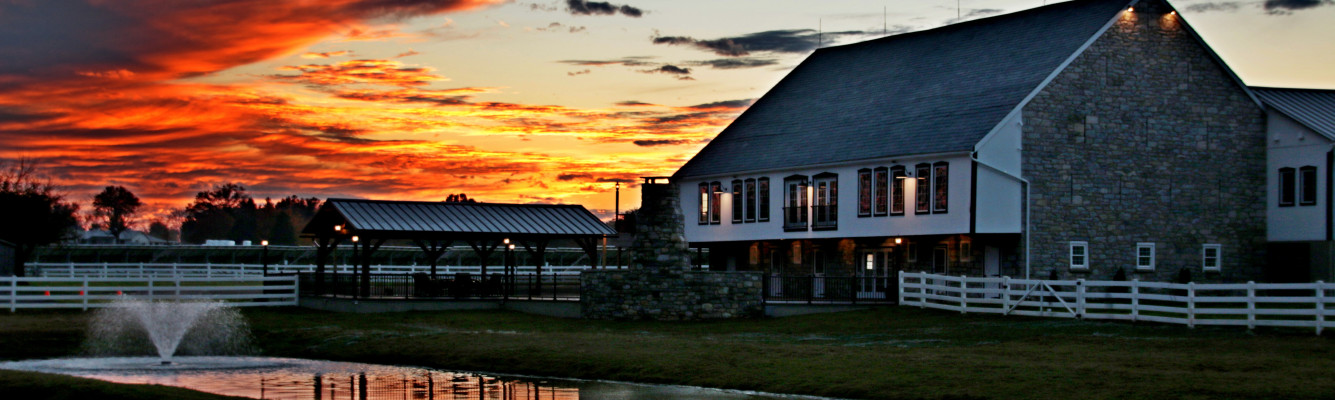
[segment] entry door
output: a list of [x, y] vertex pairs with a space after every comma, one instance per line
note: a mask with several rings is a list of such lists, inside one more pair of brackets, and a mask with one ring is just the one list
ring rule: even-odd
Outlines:
[[932, 261], [933, 265], [933, 272], [939, 274], [947, 274], [947, 247], [944, 245], [938, 245], [933, 250], [933, 257]]
[[[984, 263], [984, 274], [988, 277], [998, 277], [1001, 275], [1000, 268], [1000, 255], [999, 248], [992, 246], [985, 246]], [[991, 289], [1001, 289], [1001, 285], [1000, 281], [995, 283], [990, 283], [986, 286]], [[994, 298], [1000, 298], [1000, 293], [988, 296]]]
[[812, 286], [813, 296], [819, 298], [824, 298], [824, 289], [825, 263], [824, 254], [820, 251], [812, 251], [812, 263], [813, 267], [812, 272]]
[[857, 285], [859, 298], [884, 298], [888, 285], [891, 258], [893, 253], [888, 249], [881, 250], [869, 250], [863, 252], [862, 263], [860, 270], [860, 278]]

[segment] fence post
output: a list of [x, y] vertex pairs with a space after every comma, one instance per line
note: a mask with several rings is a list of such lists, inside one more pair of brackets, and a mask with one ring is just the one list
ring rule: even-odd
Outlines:
[[1003, 315], [1007, 315], [1010, 310], [1010, 303], [1009, 305], [1011, 287], [1010, 278], [1009, 276], [1004, 276], [1003, 279], [1002, 289], [1003, 291], [1002, 295], [1003, 305]]
[[69, 276], [71, 277], [75, 277], [75, 268], [73, 263], [72, 262], [68, 264]]
[[905, 282], [905, 271], [901, 270], [897, 272], [898, 280], [898, 301], [899, 305], [903, 305], [905, 301], [905, 290], [904, 286]]
[[924, 309], [927, 302], [927, 290], [929, 280], [927, 274], [923, 272], [918, 272], [918, 279], [920, 287], [918, 292], [919, 296], [919, 303], [920, 309]]
[[1084, 319], [1086, 312], [1086, 290], [1085, 279], [1078, 279], [1076, 282], [1076, 292], [1077, 312], [1076, 319]]
[[139, 273], [140, 277], [144, 277], [145, 275], [145, 268], [143, 263], [141, 261], [139, 264]]
[[1139, 312], [1138, 305], [1139, 307], [1139, 279], [1133, 279], [1131, 287], [1131, 319], [1134, 323], [1138, 320]]
[[153, 299], [153, 280], [148, 278], [147, 283], [147, 296], [150, 301], [154, 300]]
[[1247, 307], [1248, 329], [1251, 330], [1255, 328], [1255, 305], [1256, 301], [1255, 286], [1255, 281], [1248, 281], [1247, 286]]
[[965, 275], [961, 275], [960, 288], [960, 300], [961, 314], [965, 314], [968, 306], [967, 299], [967, 278]]
[[1188, 282], [1187, 285], [1188, 291], [1187, 302], [1188, 324], [1189, 328], [1194, 328], [1195, 322], [1195, 295], [1194, 282]]
[[175, 300], [180, 301], [180, 290], [181, 282], [179, 276], [174, 276], [173, 285], [174, 283], [174, 296]]
[[16, 308], [17, 286], [18, 277], [12, 277], [8, 279], [11, 281], [10, 290], [10, 309], [11, 313], [15, 312]]
[[108, 274], [108, 266], [106, 262], [103, 262], [102, 269], [102, 278], [106, 278]]
[[88, 282], [86, 278], [82, 282], [81, 288], [82, 306], [82, 311], [87, 311], [88, 307], [88, 301], [87, 297], [88, 289]]
[[1316, 334], [1321, 336], [1325, 322], [1324, 314], [1325, 306], [1325, 286], [1323, 281], [1317, 280], [1316, 283], [1315, 309], [1316, 315]]
[[207, 259], [205, 264], [206, 274], [206, 278], [212, 278], [212, 269], [211, 264]]

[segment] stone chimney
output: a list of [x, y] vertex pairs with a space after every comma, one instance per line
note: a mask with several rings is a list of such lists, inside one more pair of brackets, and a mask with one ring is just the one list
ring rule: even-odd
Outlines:
[[642, 193], [642, 202], [636, 220], [636, 234], [630, 247], [631, 257], [629, 268], [633, 270], [644, 270], [650, 272], [683, 272], [691, 269], [690, 253], [684, 234], [684, 219], [679, 208], [680, 198], [678, 185], [665, 177], [645, 177], [641, 187]]

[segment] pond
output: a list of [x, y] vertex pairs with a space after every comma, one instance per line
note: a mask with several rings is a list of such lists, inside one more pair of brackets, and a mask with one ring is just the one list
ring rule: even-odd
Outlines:
[[364, 400], [449, 399], [713, 399], [741, 400], [815, 398], [810, 397], [679, 386], [515, 376], [357, 363], [269, 357], [176, 357], [171, 365], [163, 365], [157, 357], [112, 357], [17, 361], [0, 363], [0, 368], [64, 374], [121, 383], [168, 385], [219, 394], [264, 399]]

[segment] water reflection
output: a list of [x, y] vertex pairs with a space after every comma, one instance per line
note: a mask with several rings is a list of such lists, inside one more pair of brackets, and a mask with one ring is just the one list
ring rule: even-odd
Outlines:
[[[60, 373], [122, 383], [167, 385], [226, 395], [265, 399], [302, 400], [308, 399], [321, 400], [496, 399], [500, 400], [653, 399], [773, 399], [789, 397], [703, 388], [532, 378], [353, 363], [278, 358], [181, 357], [173, 368], [155, 367], [156, 359], [145, 359], [142, 364], [122, 361], [101, 364], [115, 367], [101, 368], [95, 366], [97, 359], [49, 360], [0, 363], [0, 368]], [[209, 367], [221, 363], [246, 367]]]

